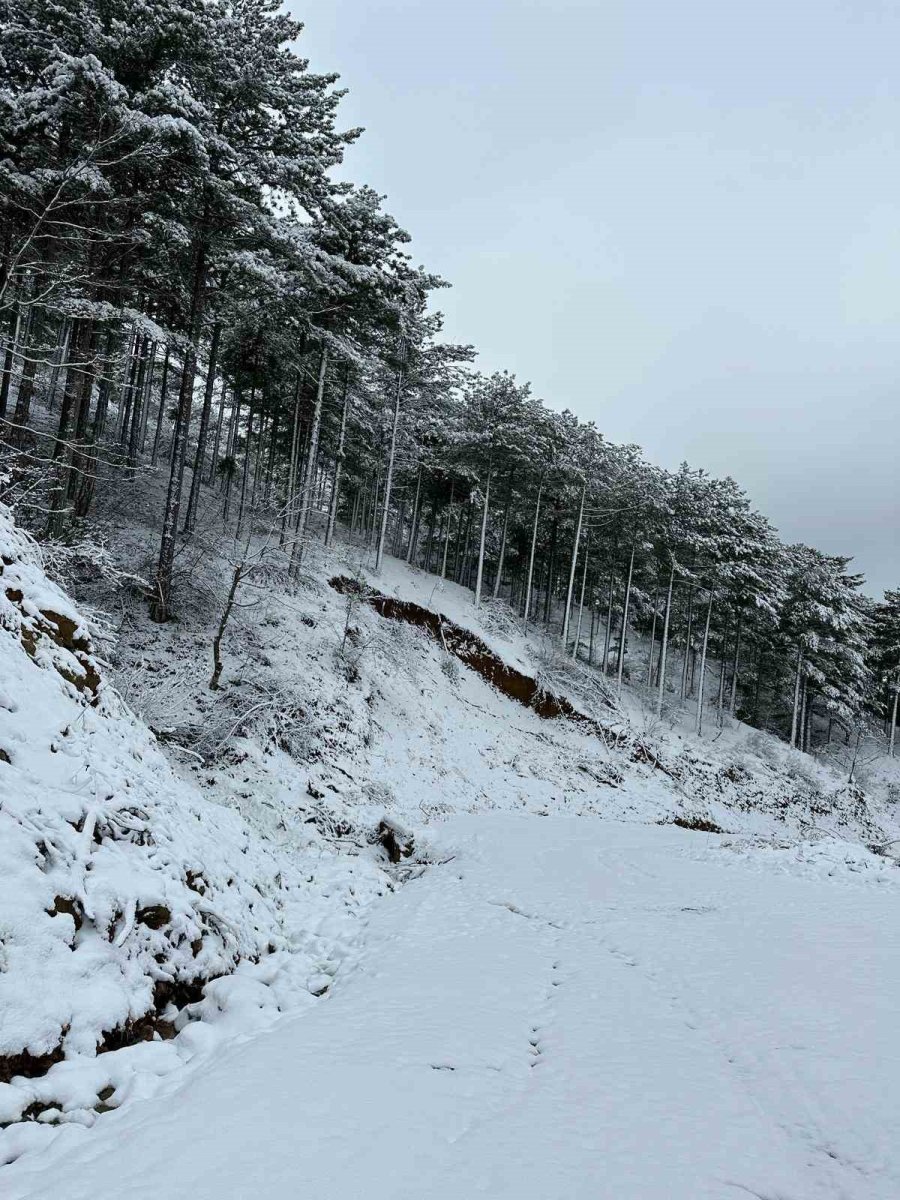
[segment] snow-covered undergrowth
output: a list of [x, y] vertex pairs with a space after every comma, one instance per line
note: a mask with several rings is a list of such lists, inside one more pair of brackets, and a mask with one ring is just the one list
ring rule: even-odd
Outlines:
[[47, 579], [34, 548], [0, 509], [0, 1110], [0, 1123], [11, 1123], [0, 1139], [0, 1155], [8, 1159], [46, 1138], [57, 1121], [91, 1124], [97, 1112], [150, 1089], [154, 1080], [204, 1052], [230, 1030], [245, 1032], [322, 994], [356, 934], [360, 916], [372, 899], [391, 886], [379, 852], [357, 845], [338, 857], [314, 824], [264, 838], [240, 814], [209, 799], [174, 773], [146, 728], [105, 683], [84, 622], [68, 597]]
[[[443, 812], [489, 807], [582, 810], [646, 820], [699, 819], [738, 834], [797, 843], [832, 838], [881, 847], [897, 835], [895, 804], [900, 778], [889, 770], [865, 791], [840, 772], [730, 718], [698, 739], [684, 728], [693, 718], [671, 703], [661, 722], [641, 687], [627, 685], [618, 697], [613, 681], [560, 653], [558, 638], [527, 630], [505, 603], [488, 601], [476, 612], [471, 591], [387, 556], [377, 577], [370, 548], [340, 542], [327, 552], [315, 536], [305, 552], [301, 579], [288, 586], [283, 559], [263, 517], [248, 547], [222, 519], [222, 497], [204, 489], [197, 531], [179, 556], [177, 620], [161, 627], [149, 621], [143, 596], [88, 578], [76, 583], [79, 600], [116, 616], [117, 642], [109, 649], [116, 685], [162, 739], [177, 770], [269, 832], [296, 821], [313, 822], [328, 836], [372, 827], [386, 807], [413, 827]], [[604, 726], [604, 737], [563, 720], [543, 720], [496, 692], [421, 629], [385, 619], [366, 605], [328, 586], [334, 575], [352, 575], [383, 593], [416, 603], [471, 631], [502, 659]], [[159, 480], [148, 473], [107, 501], [95, 524], [115, 547], [121, 570], [146, 577], [153, 573], [157, 516], [164, 499]], [[254, 563], [222, 641], [223, 688], [211, 693], [212, 645], [235, 561], [245, 555]]]
[[[765, 871], [891, 884], [898, 831], [888, 784], [868, 794], [824, 766], [734, 721], [698, 740], [670, 720], [656, 721], [637, 687], [617, 695], [609, 680], [560, 654], [553, 639], [522, 629], [506, 605], [489, 602], [475, 612], [471, 592], [389, 558], [376, 578], [365, 547], [308, 548], [301, 579], [288, 583], [276, 548], [263, 551], [264, 530], [247, 549], [224, 539], [212, 496], [180, 579], [178, 620], [156, 626], [127, 577], [145, 575], [153, 538], [140, 513], [153, 506], [137, 485], [126, 514], [107, 515], [121, 570], [112, 585], [104, 571], [72, 571], [80, 602], [115, 615], [117, 630], [98, 665], [77, 609], [42, 573], [34, 550], [3, 515], [0, 746], [2, 948], [0, 1050], [9, 1083], [0, 1086], [0, 1162], [41, 1147], [53, 1134], [77, 1139], [105, 1108], [174, 1086], [182, 1074], [217, 1054], [224, 1038], [243, 1037], [328, 993], [339, 966], [352, 967], [369, 908], [399, 878], [374, 834], [385, 817], [413, 830], [422, 862], [428, 859], [429, 826], [452, 813], [495, 809], [543, 815], [588, 815], [651, 824], [682, 824], [709, 840], [710, 853]], [[490, 685], [427, 629], [380, 614], [357, 593], [340, 594], [328, 581], [340, 574], [436, 613], [478, 637], [491, 653], [590, 720], [542, 717]], [[222, 687], [211, 691], [212, 647], [236, 557], [246, 552], [261, 566], [244, 584], [222, 639]], [[39, 616], [41, 611], [64, 617], [63, 627]]]
[[[676, 714], [658, 722], [640, 689], [626, 686], [618, 697], [611, 680], [560, 653], [556, 640], [522, 626], [505, 604], [487, 602], [476, 612], [470, 591], [389, 558], [375, 577], [367, 548], [340, 544], [328, 552], [314, 542], [305, 554], [303, 578], [296, 584], [245, 585], [240, 597], [249, 607], [234, 614], [223, 641], [223, 690], [210, 693], [211, 643], [231, 570], [213, 532], [184, 592], [178, 621], [162, 627], [151, 624], [140, 600], [129, 601], [114, 658], [118, 685], [167, 743], [179, 770], [270, 829], [286, 819], [314, 820], [328, 832], [371, 827], [385, 808], [413, 827], [443, 813], [491, 807], [583, 811], [655, 821], [679, 819], [716, 825], [727, 832], [798, 843], [829, 838], [882, 846], [895, 835], [896, 819], [889, 786], [868, 793], [828, 767], [726, 716], [726, 727], [698, 739], [680, 728]], [[591, 719], [592, 729], [564, 719], [544, 720], [491, 687], [426, 630], [381, 615], [364, 602], [329, 585], [334, 575], [350, 576], [388, 596], [415, 603], [476, 635], [500, 659]]]

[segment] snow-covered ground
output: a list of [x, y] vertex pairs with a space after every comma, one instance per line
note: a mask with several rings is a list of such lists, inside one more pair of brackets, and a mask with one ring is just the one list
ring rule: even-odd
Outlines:
[[[210, 645], [231, 571], [212, 513], [180, 589], [179, 620], [161, 627], [148, 622], [141, 596], [85, 583], [84, 596], [118, 615], [118, 637], [99, 662], [76, 606], [43, 576], [36, 552], [3, 518], [5, 590], [0, 590], [0, 939], [0, 1057], [14, 1074], [0, 1094], [0, 1196], [104, 1200], [272, 1197], [597, 1197], [897, 1197], [900, 1177], [891, 1138], [898, 1114], [890, 1020], [898, 984], [895, 777], [882, 763], [872, 791], [732, 720], [696, 739], [676, 712], [657, 722], [638, 687], [615, 690], [495, 603], [474, 611], [470, 592], [388, 558], [377, 580], [364, 547], [309, 548], [300, 583], [285, 583], [275, 560], [244, 593], [223, 641], [223, 690], [209, 692]], [[328, 586], [333, 574], [353, 574], [389, 594], [441, 613], [599, 723], [546, 720], [497, 691], [420, 628], [388, 619]], [[124, 569], [141, 574], [152, 536], [136, 492], [126, 521], [109, 527]], [[374, 835], [385, 816], [413, 831], [415, 856], [393, 866]], [[81, 639], [80, 659], [53, 637], [42, 611], [63, 614]], [[100, 674], [96, 694], [76, 685], [87, 660]], [[15, 1055], [64, 1056], [42, 1073]], [[112, 692], [116, 681], [138, 716]]]
[[0, 1061], [0, 1163], [43, 1149], [67, 1125], [89, 1128], [106, 1109], [153, 1092], [165, 1075], [201, 1065], [226, 1041], [264, 1027], [284, 1011], [300, 1011], [314, 1004], [357, 942], [368, 907], [394, 884], [380, 848], [348, 837], [339, 848], [313, 821], [266, 831], [177, 776], [146, 728], [102, 679], [107, 669], [94, 652], [87, 626], [69, 598], [46, 578], [37, 552], [0, 506]]
[[4, 1177], [8, 1200], [223, 1200], [256, 1195], [275, 1200], [318, 1195], [339, 1200], [455, 1200], [475, 1196], [521, 1200], [732, 1200], [746, 1195], [766, 1200], [894, 1200], [900, 1192], [900, 1091], [897, 1087], [896, 998], [900, 984], [900, 891], [891, 872], [806, 879], [774, 862], [749, 862], [722, 846], [720, 836], [597, 819], [483, 814], [450, 820], [433, 831], [431, 851], [442, 862], [377, 907], [361, 958], [325, 1001], [301, 1020], [287, 1018], [161, 1096], [104, 1117], [88, 1137], [67, 1130], [40, 1160], [22, 1158]]

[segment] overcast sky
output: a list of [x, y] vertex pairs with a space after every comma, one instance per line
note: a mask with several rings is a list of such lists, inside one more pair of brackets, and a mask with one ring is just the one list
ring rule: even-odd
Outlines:
[[368, 130], [348, 155], [349, 176], [388, 194], [388, 209], [413, 235], [413, 257], [454, 284], [439, 297], [449, 338], [476, 344], [481, 369], [509, 368], [552, 405], [593, 420], [610, 440], [638, 442], [651, 460], [672, 468], [682, 460], [737, 479], [788, 540], [805, 540], [829, 552], [853, 555], [873, 591], [900, 584], [898, 453], [900, 449], [900, 72], [900, 7], [895, 0], [478, 0], [303, 0], [291, 8], [307, 25], [302, 47], [314, 70], [337, 69], [350, 92], [342, 104], [344, 122]]

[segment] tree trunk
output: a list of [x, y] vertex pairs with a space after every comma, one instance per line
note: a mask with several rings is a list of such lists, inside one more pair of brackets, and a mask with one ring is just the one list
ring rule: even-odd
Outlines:
[[800, 739], [800, 744], [805, 754], [809, 754], [810, 737], [812, 722], [812, 701], [816, 699], [815, 692], [810, 691], [809, 679], [804, 679], [803, 686], [803, 733]]
[[617, 668], [617, 688], [621, 690], [623, 680], [625, 649], [633, 574], [636, 547], [633, 542], [630, 558], [623, 609], [622, 627], [620, 638]]
[[251, 386], [251, 394], [248, 408], [247, 425], [247, 430], [241, 475], [241, 485], [237, 523], [236, 538], [240, 534], [245, 508], [247, 484], [249, 478], [253, 432], [253, 420], [256, 413], [255, 405], [256, 393], [256, 385], [254, 381]]
[[221, 437], [224, 425], [224, 415], [227, 392], [227, 386], [225, 378], [223, 377], [220, 391], [220, 395], [215, 432], [210, 463], [207, 479], [208, 486], [214, 485], [218, 465]]
[[361, 536], [363, 519], [363, 508], [365, 488], [359, 484], [355, 489], [354, 495], [353, 510], [351, 514], [351, 535], [358, 537]]
[[602, 673], [605, 677], [608, 673], [608, 663], [612, 637], [612, 629], [615, 576], [611, 570], [609, 577], [608, 599], [605, 626]]
[[400, 422], [403, 378], [403, 368], [398, 365], [397, 371], [394, 410], [391, 433], [382, 517], [376, 552], [375, 569], [376, 573], [380, 572], [383, 559], [385, 541], [392, 489], [398, 431]]
[[790, 743], [791, 747], [797, 747], [797, 742], [800, 707], [801, 679], [803, 656], [802, 649], [798, 648], [795, 676], [795, 680]]
[[729, 624], [726, 618], [726, 624], [722, 634], [719, 683], [717, 702], [717, 721], [720, 727], [723, 725], [725, 688], [727, 665], [726, 661], [728, 644]]
[[12, 375], [13, 366], [20, 325], [20, 311], [18, 305], [14, 304], [10, 311], [8, 332], [2, 372], [0, 379], [0, 420], [5, 419], [7, 412], [8, 398]]
[[431, 510], [424, 552], [423, 570], [430, 574], [431, 555], [434, 543], [434, 536], [437, 523], [437, 500], [433, 499], [431, 506]]
[[655, 650], [656, 630], [659, 606], [660, 591], [658, 582], [654, 594], [654, 602], [650, 644], [648, 660], [647, 675], [646, 685], [648, 689], [653, 686], [653, 674]]
[[459, 584], [464, 584], [467, 571], [471, 535], [472, 515], [471, 498], [467, 503], [465, 511], [465, 533], [463, 537], [458, 537], [457, 552], [457, 561], [454, 573]]
[[208, 685], [210, 690], [218, 690], [223, 667], [221, 656], [221, 644], [235, 601], [237, 590], [242, 580], [245, 564], [243, 560], [235, 566], [229, 591], [220, 621], [213, 642], [213, 672]]
[[[300, 415], [302, 384], [302, 372], [298, 369], [294, 392], [291, 444], [288, 465], [288, 474], [281, 530], [280, 545], [284, 545], [286, 529], [293, 529], [297, 509], [296, 500], [296, 485], [298, 469], [301, 423]], [[356, 510], [354, 505], [354, 517]]]
[[132, 458], [136, 462], [143, 408], [143, 403], [151, 354], [155, 353], [155, 345], [145, 336], [141, 341], [134, 383], [130, 417], [123, 431], [123, 443], [127, 448], [129, 465], [133, 465]]
[[30, 411], [37, 368], [37, 344], [40, 339], [40, 323], [36, 316], [35, 307], [31, 306], [28, 311], [22, 342], [22, 352], [23, 360], [13, 419], [13, 430], [12, 439], [13, 443], [20, 446], [24, 444], [30, 419]]
[[693, 615], [693, 603], [694, 587], [688, 587], [688, 605], [684, 657], [682, 668], [680, 695], [682, 702], [687, 698], [692, 635]]
[[210, 345], [208, 367], [202, 408], [198, 433], [198, 439], [183, 531], [185, 533], [192, 532], [195, 526], [203, 465], [204, 461], [214, 387], [217, 357], [221, 331], [221, 323], [217, 321], [213, 327]]
[[[266, 407], [266, 394], [264, 389], [261, 401], [261, 406], [259, 412], [259, 427], [255, 449], [253, 479], [250, 501], [250, 512], [255, 511], [260, 482], [262, 475], [262, 467], [264, 459], [267, 423], [265, 405]], [[312, 492], [315, 493], [315, 486], [313, 486]]]
[[546, 578], [544, 609], [544, 625], [549, 627], [552, 605], [552, 598], [555, 568], [558, 531], [558, 517], [555, 516], [552, 523]]
[[[116, 332], [111, 327], [107, 332], [103, 350], [103, 372], [99, 377], [97, 401], [92, 428], [92, 442], [97, 443], [103, 436], [105, 431], [108, 412], [108, 404], [112, 386], [112, 364], [115, 356]], [[71, 355], [74, 342], [74, 321], [72, 328], [70, 328], [66, 352], [67, 359]]]
[[423, 472], [420, 464], [417, 474], [417, 483], [410, 525], [410, 532], [405, 559], [408, 565], [414, 562], [418, 537], [419, 524], [420, 520], [421, 488]]
[[71, 327], [71, 318], [63, 318], [59, 329], [57, 347], [54, 355], [48, 388], [47, 398], [48, 412], [52, 413], [54, 406], [55, 398], [61, 367], [67, 356], [69, 336]]
[[337, 448], [325, 540], [326, 547], [331, 545], [334, 537], [340, 493], [340, 482], [344, 458], [344, 448], [349, 407], [349, 372], [346, 368], [344, 374], [341, 419], [338, 444]]
[[440, 575], [442, 580], [446, 579], [447, 564], [453, 515], [453, 504], [455, 480], [451, 480], [451, 490], [447, 513], [447, 524], [445, 532]]
[[703, 636], [697, 702], [696, 731], [699, 738], [702, 734], [704, 691], [708, 644], [714, 594], [710, 593]]
[[543, 486], [543, 477], [539, 485], [535, 508], [526, 585], [523, 619], [526, 628], [530, 617], [531, 597], [539, 518]]
[[143, 339], [138, 336], [136, 329], [132, 329], [124, 369], [124, 383], [119, 398], [114, 434], [116, 440], [120, 445], [125, 446], [127, 431], [127, 424], [130, 417], [136, 375], [143, 345]]
[[486, 537], [490, 503], [490, 493], [492, 473], [492, 467], [489, 462], [481, 525], [474, 600], [475, 607], [480, 608], [483, 577], [484, 557]]
[[502, 529], [500, 549], [497, 568], [492, 593], [492, 599], [498, 599], [500, 592], [507, 541], [508, 522], [512, 497], [508, 497], [504, 513]]
[[274, 474], [279, 428], [279, 412], [277, 408], [273, 413], [270, 425], [268, 454], [265, 472], [263, 503], [268, 509], [271, 502], [272, 489]]
[[224, 474], [224, 490], [223, 521], [227, 523], [229, 515], [231, 490], [236, 472], [237, 443], [239, 432], [240, 411], [242, 406], [242, 391], [235, 385], [232, 400], [225, 459], [227, 467]]
[[123, 432], [123, 444], [127, 444], [127, 462], [132, 471], [136, 467], [140, 446], [140, 440], [146, 396], [148, 386], [149, 366], [155, 351], [155, 344], [151, 344], [149, 338], [144, 338], [142, 344], [142, 351], [140, 357], [134, 386], [130, 422]]
[[401, 557], [404, 541], [406, 521], [406, 512], [407, 502], [404, 495], [400, 502], [398, 516], [395, 525], [394, 535], [391, 541], [391, 552], [394, 557]]
[[670, 573], [666, 603], [664, 623], [660, 655], [658, 690], [657, 701], [657, 717], [661, 716], [663, 704], [666, 678], [666, 664], [673, 591], [675, 572], [675, 567], [673, 562]]
[[366, 544], [371, 545], [374, 538], [379, 506], [379, 492], [381, 485], [380, 473], [375, 475], [373, 497], [371, 512], [368, 522], [368, 529], [366, 539]]
[[742, 622], [739, 616], [736, 632], [735, 648], [732, 673], [729, 703], [729, 711], [732, 716], [735, 714], [738, 690], [738, 679], [739, 673], [741, 640]]
[[570, 610], [573, 596], [574, 584], [582, 527], [587, 484], [586, 479], [583, 483], [571, 560], [562, 629], [562, 643], [565, 650], [567, 643], [570, 620]]
[[161, 380], [159, 406], [150, 463], [153, 467], [157, 466], [163, 420], [165, 410], [170, 363], [170, 348], [166, 345]]
[[72, 344], [73, 354], [67, 370], [66, 381], [53, 454], [54, 461], [57, 465], [56, 479], [50, 493], [47, 532], [49, 537], [59, 536], [63, 527], [66, 505], [68, 478], [67, 464], [70, 451], [68, 439], [73, 412], [77, 410], [85, 391], [91, 389], [92, 381], [90, 361], [92, 344], [94, 340], [93, 323], [90, 319], [78, 319], [73, 329]]
[[572, 655], [573, 660], [577, 660], [580, 643], [586, 586], [590, 556], [590, 531], [586, 534], [585, 555], [585, 559], [581, 584], [578, 617]]
[[164, 514], [159, 557], [151, 606], [151, 618], [158, 622], [166, 621], [170, 616], [173, 572], [177, 534], [193, 400], [193, 390], [197, 359], [197, 348], [201, 336], [207, 270], [205, 250], [201, 245], [198, 250], [191, 307], [190, 342], [185, 355], [174, 431], [172, 460]]
[[306, 459], [304, 466], [299, 508], [295, 538], [292, 554], [292, 566], [295, 570], [301, 563], [303, 554], [318, 458], [318, 451], [329, 350], [326, 343], [321, 350], [314, 406], [312, 415]]
[[95, 326], [91, 333], [87, 354], [88, 362], [87, 372], [82, 385], [76, 414], [73, 437], [73, 445], [68, 455], [69, 463], [66, 491], [67, 501], [72, 501], [76, 494], [88, 468], [86, 449], [94, 374], [96, 367], [95, 358], [97, 346], [97, 332]]
[[149, 419], [150, 404], [152, 393], [153, 378], [155, 371], [158, 346], [155, 341], [151, 345], [146, 381], [142, 398], [140, 427], [135, 454], [135, 460], [137, 455], [145, 452]]

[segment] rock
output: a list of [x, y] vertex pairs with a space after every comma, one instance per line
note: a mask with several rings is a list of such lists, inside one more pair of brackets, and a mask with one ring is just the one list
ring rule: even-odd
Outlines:
[[159, 904], [144, 907], [138, 910], [135, 915], [136, 921], [154, 930], [159, 930], [171, 922], [171, 912], [168, 907]]
[[387, 852], [390, 861], [395, 864], [399, 863], [401, 859], [410, 857], [414, 849], [414, 835], [398, 823], [385, 816], [381, 821], [376, 831], [377, 839]]

